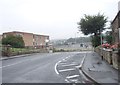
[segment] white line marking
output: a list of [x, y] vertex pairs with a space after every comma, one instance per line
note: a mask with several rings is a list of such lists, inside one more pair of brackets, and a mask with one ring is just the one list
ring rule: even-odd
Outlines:
[[68, 61], [65, 59], [63, 59], [63, 61]]
[[77, 79], [74, 79], [70, 81], [74, 82], [77, 82], [79, 80]]
[[63, 66], [71, 66], [78, 65], [76, 64], [72, 63], [74, 64], [62, 65]]
[[65, 78], [70, 78], [68, 79], [78, 77], [80, 75], [71, 75], [73, 76], [68, 76]]
[[59, 74], [57, 70], [57, 65], [62, 61], [58, 61], [55, 65], [55, 70], [56, 74]]
[[63, 61], [65, 60], [64, 58]]
[[78, 66], [75, 67], [82, 69], [81, 68], [84, 62], [86, 56], [84, 56], [82, 60], [80, 65]]
[[67, 58], [66, 56], [66, 59], [70, 57], [72, 56], [68, 56]]
[[69, 71], [72, 70], [76, 70], [74, 69], [62, 69], [64, 70], [59, 70], [59, 72]]
[[68, 63], [64, 62], [60, 62], [61, 65], [66, 65]]
[[67, 83], [71, 83], [66, 79], [65, 80]]
[[[56, 74], [60, 74], [59, 73], [57, 70], [57, 66], [59, 63], [62, 64], [66, 64], [66, 62], [58, 61], [55, 65], [55, 70]], [[72, 56], [69, 56], [64, 59], [63, 60], [63, 61], [67, 61], [65, 59], [70, 57]], [[62, 71], [68, 71], [66, 70], [61, 70]], [[73, 68], [72, 70], [74, 70]], [[69, 68], [69, 70], [70, 70], [70, 69]], [[59, 71], [60, 71], [60, 70], [59, 70]]]
[[57, 62], [60, 63], [62, 61]]
[[78, 64], [76, 62], [72, 62], [71, 64]]
[[66, 59], [68, 58], [67, 56]]

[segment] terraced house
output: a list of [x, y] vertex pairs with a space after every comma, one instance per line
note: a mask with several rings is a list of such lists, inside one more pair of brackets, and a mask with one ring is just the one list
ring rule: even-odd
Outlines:
[[113, 36], [114, 40], [113, 38], [113, 44], [115, 44], [120, 43], [120, 1], [118, 4], [118, 12], [113, 21], [112, 22], [112, 26]]
[[37, 48], [46, 46], [47, 44], [48, 46], [49, 36], [45, 35], [33, 34], [34, 33], [21, 32], [17, 31], [13, 31], [11, 32], [7, 32], [3, 33], [3, 37], [6, 37], [8, 35], [20, 36], [23, 37], [24, 42], [26, 47], [33, 47]]
[[113, 39], [113, 43], [114, 45], [118, 45], [118, 52], [114, 51], [112, 53], [112, 59], [113, 67], [118, 69], [119, 68], [120, 70], [120, 60], [119, 55], [120, 57], [120, 52], [119, 48], [120, 48], [118, 44], [120, 44], [120, 2], [119, 0], [118, 7], [118, 12], [113, 21], [112, 22], [112, 31]]

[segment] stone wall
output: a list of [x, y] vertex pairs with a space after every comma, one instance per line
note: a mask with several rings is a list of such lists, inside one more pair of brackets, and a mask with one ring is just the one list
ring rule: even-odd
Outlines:
[[117, 69], [120, 68], [119, 66], [118, 68], [120, 61], [118, 64], [118, 58], [119, 60], [117, 52], [112, 52], [112, 59], [113, 67]]
[[112, 22], [112, 35], [114, 38], [113, 42], [112, 43], [114, 44], [119, 42], [119, 34], [120, 22], [120, 11], [119, 11], [116, 16]]
[[112, 64], [112, 50], [110, 49], [104, 49], [102, 50], [103, 52], [103, 56], [104, 60], [105, 60], [110, 64]]
[[95, 52], [96, 52], [101, 56], [103, 60], [107, 61], [110, 65], [114, 65], [112, 66], [116, 69], [120, 68], [119, 66], [118, 68], [119, 64], [118, 61], [120, 61], [118, 57], [118, 53], [114, 51], [113, 51], [110, 49], [106, 49], [102, 48], [104, 49], [96, 48], [95, 47]]

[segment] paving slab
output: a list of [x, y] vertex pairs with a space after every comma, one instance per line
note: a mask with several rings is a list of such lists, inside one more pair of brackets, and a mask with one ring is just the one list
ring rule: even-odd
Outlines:
[[102, 60], [100, 56], [96, 53], [94, 52], [90, 52], [92, 53], [87, 53], [86, 56], [84, 63], [82, 67], [83, 71], [85, 71], [85, 74], [86, 72], [88, 76], [96, 81], [96, 82], [101, 83], [117, 83], [118, 84], [120, 82], [118, 76], [119, 73], [117, 69], [115, 69], [104, 60]]

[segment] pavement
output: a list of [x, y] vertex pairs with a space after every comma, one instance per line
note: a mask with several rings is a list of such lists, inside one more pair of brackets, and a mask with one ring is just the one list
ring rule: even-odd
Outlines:
[[96, 53], [94, 52], [90, 52], [92, 53], [86, 53], [86, 57], [82, 67], [82, 72], [83, 70], [84, 74], [97, 83], [102, 83], [100, 84], [107, 83], [111, 83], [119, 85], [117, 84], [120, 82], [118, 78], [118, 70], [115, 69], [104, 60], [102, 60], [100, 56]]

